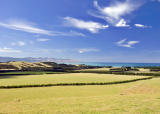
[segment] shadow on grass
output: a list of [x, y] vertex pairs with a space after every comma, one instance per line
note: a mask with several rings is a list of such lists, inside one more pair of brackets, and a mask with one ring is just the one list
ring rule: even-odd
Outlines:
[[0, 76], [0, 79], [11, 78], [15, 78], [12, 76]]

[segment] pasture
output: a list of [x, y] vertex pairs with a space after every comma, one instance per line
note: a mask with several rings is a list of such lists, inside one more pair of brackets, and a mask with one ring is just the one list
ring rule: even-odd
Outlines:
[[[4, 89], [0, 89], [0, 113], [15, 114], [118, 114], [138, 114], [156, 114], [160, 113], [159, 106], [160, 108], [160, 78], [154, 78], [149, 80], [143, 80], [129, 83], [125, 83], [108, 85], [102, 85], [70, 86], [61, 86], [30, 88], [20, 88]], [[144, 76], [131, 76], [121, 75], [103, 74], [81, 73], [73, 73], [69, 74], [57, 74], [31, 75], [17, 76], [5, 77], [1, 76], [0, 81], [0, 86], [4, 86], [11, 85], [9, 86], [28, 84], [61, 83], [79, 83], [84, 82], [82, 83], [105, 82], [110, 82], [130, 80], [143, 78], [147, 78]]]
[[24, 114], [51, 114], [55, 113], [62, 114], [118, 114], [136, 114], [134, 113], [143, 114], [156, 114], [160, 113], [159, 106], [160, 108], [160, 87], [159, 78], [155, 78], [151, 80], [139, 81], [131, 83], [115, 85], [92, 86], [63, 86], [49, 87], [31, 88], [9, 89], [0, 89], [0, 113]]
[[12, 88], [29, 87], [33, 87], [46, 86], [67, 85], [99, 85], [117, 83], [140, 80], [141, 79], [151, 78], [152, 77], [142, 76], [130, 76], [122, 75], [104, 74], [103, 74], [83, 73], [68, 73], [66, 74], [53, 74], [35, 75], [27, 75], [9, 76], [0, 76], [0, 88]]

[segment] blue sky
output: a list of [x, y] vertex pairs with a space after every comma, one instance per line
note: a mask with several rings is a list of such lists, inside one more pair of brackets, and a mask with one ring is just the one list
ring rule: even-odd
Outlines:
[[160, 0], [0, 0], [0, 56], [19, 57], [42, 57], [61, 58], [72, 59], [82, 61], [109, 62], [160, 62], [160, 22], [159, 24], [160, 16]]

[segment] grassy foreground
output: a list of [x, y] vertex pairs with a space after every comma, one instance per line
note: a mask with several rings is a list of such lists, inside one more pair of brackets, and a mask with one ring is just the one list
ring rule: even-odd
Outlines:
[[24, 114], [160, 114], [159, 106], [160, 108], [160, 78], [155, 78], [150, 80], [139, 81], [131, 83], [115, 85], [92, 86], [62, 86], [50, 87], [30, 88], [10, 89], [0, 89], [0, 113]]
[[31, 87], [35, 87], [50, 86], [75, 85], [100, 85], [115, 84], [131, 82], [140, 80], [149, 79], [153, 77], [141, 76], [128, 76], [120, 75], [106, 74], [102, 74], [84, 73], [68, 73], [66, 74], [53, 74], [35, 75], [30, 75], [12, 76], [0, 76], [0, 88], [16, 88]]

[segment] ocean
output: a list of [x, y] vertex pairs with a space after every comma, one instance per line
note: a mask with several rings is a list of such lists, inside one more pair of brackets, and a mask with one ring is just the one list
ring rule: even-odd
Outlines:
[[139, 66], [137, 67], [154, 67], [152, 66], [160, 67], [160, 63], [116, 63], [102, 62], [80, 62], [76, 63], [66, 63], [69, 64], [74, 64], [74, 65], [78, 64], [82, 64], [94, 66], [106, 66], [119, 67], [126, 66], [135, 67]]

